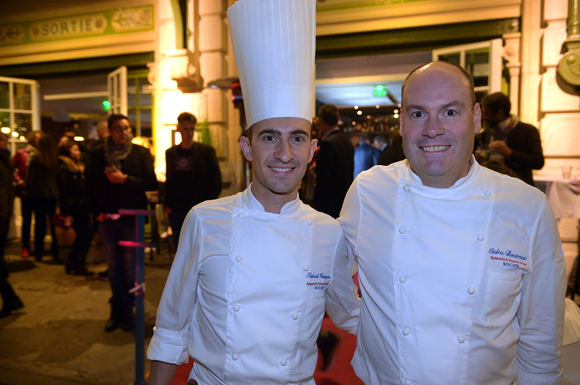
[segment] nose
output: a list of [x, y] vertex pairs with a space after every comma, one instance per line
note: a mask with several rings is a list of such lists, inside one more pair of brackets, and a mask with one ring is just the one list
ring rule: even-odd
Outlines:
[[277, 146], [276, 157], [278, 159], [284, 163], [287, 163], [293, 159], [293, 153], [289, 142], [285, 140], [281, 140]]
[[430, 138], [434, 138], [438, 136], [443, 134], [445, 130], [444, 129], [442, 122], [437, 118], [429, 118], [425, 123], [425, 125], [422, 134]]

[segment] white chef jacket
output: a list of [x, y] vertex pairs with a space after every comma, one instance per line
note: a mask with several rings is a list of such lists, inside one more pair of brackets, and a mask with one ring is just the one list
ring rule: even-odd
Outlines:
[[472, 159], [469, 174], [450, 188], [441, 189], [424, 186], [405, 160], [386, 167], [378, 166], [358, 176], [347, 194], [339, 220], [358, 261], [360, 287], [362, 300], [357, 347], [352, 363], [356, 373], [366, 384], [454, 384], [509, 384], [517, 378], [521, 384], [558, 384], [561, 373], [560, 365], [565, 289], [565, 267], [561, 243], [555, 221], [544, 193], [520, 181], [482, 167]]
[[267, 213], [248, 189], [234, 196], [202, 203], [194, 207], [187, 216], [180, 237], [180, 242], [157, 313], [156, 327], [148, 351], [148, 359], [175, 364], [186, 362], [189, 354], [195, 361], [190, 377], [202, 384], [314, 384], [313, 377], [318, 357], [316, 343], [325, 309], [337, 326], [356, 334], [360, 303], [349, 271], [350, 263], [347, 253], [345, 238], [338, 222], [302, 203], [298, 198], [286, 204], [279, 214]]

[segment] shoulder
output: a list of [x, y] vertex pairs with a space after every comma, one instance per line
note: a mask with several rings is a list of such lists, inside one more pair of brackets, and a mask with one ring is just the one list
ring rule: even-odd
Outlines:
[[205, 153], [206, 154], [207, 154], [215, 153], [215, 149], [212, 146], [205, 144], [197, 142], [194, 142], [193, 146], [194, 150], [194, 152], [196, 151]]
[[547, 199], [545, 194], [537, 188], [530, 185], [517, 178], [514, 178], [504, 174], [499, 173], [485, 167], [481, 166], [481, 173], [484, 183], [489, 186], [493, 186], [494, 195], [497, 202], [500, 204], [504, 202], [510, 205], [514, 205], [522, 209], [522, 213], [526, 211], [534, 211], [541, 206], [547, 204]]
[[173, 155], [177, 150], [178, 145], [174, 145], [174, 146], [169, 147], [171, 148], [166, 149], [165, 154], [166, 152], [166, 156], [169, 155]]
[[207, 200], [198, 204], [190, 210], [194, 212], [199, 216], [211, 215], [219, 213], [232, 212], [236, 202], [238, 198], [242, 193], [237, 194], [221, 198], [211, 200]]
[[514, 130], [518, 130], [526, 132], [538, 132], [538, 131], [536, 127], [530, 124], [519, 121], [514, 128]]

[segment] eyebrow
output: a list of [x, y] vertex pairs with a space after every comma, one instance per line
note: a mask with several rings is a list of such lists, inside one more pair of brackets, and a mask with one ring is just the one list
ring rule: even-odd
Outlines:
[[[282, 132], [279, 130], [272, 128], [267, 128], [258, 133], [258, 136], [267, 135], [277, 135], [281, 136]], [[290, 131], [290, 135], [302, 135], [309, 136], [309, 134], [304, 130], [300, 129], [297, 129]]]
[[[465, 107], [465, 104], [457, 100], [455, 100], [440, 107], [441, 109], [445, 109], [451, 107], [456, 107], [454, 106], [461, 107]], [[424, 107], [419, 105], [411, 104], [407, 106], [406, 109], [416, 109], [423, 110], [426, 108]]]

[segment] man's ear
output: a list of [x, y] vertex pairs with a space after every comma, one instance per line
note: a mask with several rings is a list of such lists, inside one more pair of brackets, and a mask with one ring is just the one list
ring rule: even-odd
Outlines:
[[252, 150], [250, 141], [248, 137], [242, 136], [244, 137], [241, 137], [239, 142], [242, 152], [244, 156], [248, 162], [252, 162], [253, 160]]
[[312, 161], [314, 154], [315, 151], [317, 147], [318, 140], [316, 139], [312, 139], [310, 145], [309, 155], [308, 159], [308, 163], [310, 163]]
[[481, 132], [482, 128], [481, 121], [481, 108], [479, 104], [480, 103], [476, 103], [473, 110], [474, 116], [474, 129], [476, 134], [480, 132]]

